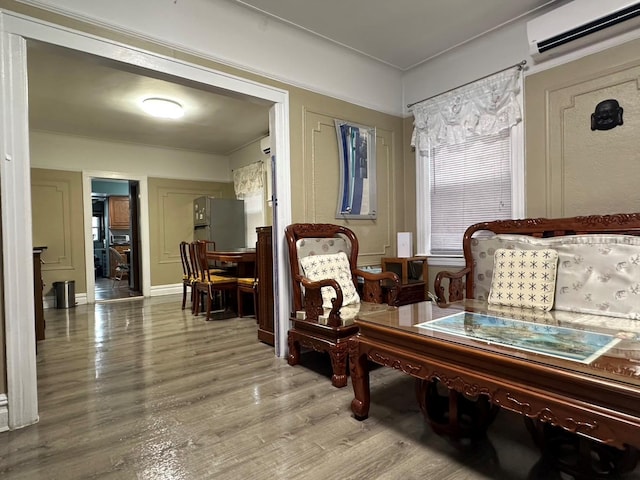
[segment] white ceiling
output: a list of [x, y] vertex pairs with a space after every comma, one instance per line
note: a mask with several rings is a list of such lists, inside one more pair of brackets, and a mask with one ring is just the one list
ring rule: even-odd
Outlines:
[[[243, 146], [268, 134], [269, 130], [269, 105], [260, 100], [227, 92], [214, 91], [211, 86], [192, 83], [188, 85], [186, 80], [158, 76], [160, 74], [55, 46], [29, 41], [28, 46], [29, 113], [30, 129], [69, 134], [78, 136], [164, 147], [183, 149], [213, 154], [226, 155]], [[178, 120], [158, 119], [147, 115], [139, 107], [140, 100], [149, 97], [162, 97], [177, 100], [185, 109], [184, 117]]]
[[245, 0], [233, 0], [240, 4], [262, 12], [280, 20], [344, 46], [402, 70], [407, 70], [435, 56], [532, 11], [556, 0]]
[[[161, 77], [157, 73], [140, 69], [58, 47], [28, 41], [28, 65], [30, 124], [33, 129], [111, 140], [198, 151], [214, 154], [226, 155], [268, 134], [268, 105], [258, 100], [213, 90], [208, 86], [186, 83], [181, 79]], [[249, 8], [256, 9], [306, 31], [306, 35], [316, 35], [390, 65], [405, 70], [554, 0], [230, 0]], [[185, 108], [185, 116], [178, 121], [159, 120], [145, 115], [137, 106], [138, 100], [146, 96], [164, 96], [178, 100]]]

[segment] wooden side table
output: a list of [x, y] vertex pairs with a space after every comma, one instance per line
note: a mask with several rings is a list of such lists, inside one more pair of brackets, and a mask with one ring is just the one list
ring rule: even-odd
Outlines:
[[[428, 266], [427, 257], [423, 256], [405, 257], [384, 257], [381, 259], [382, 271], [391, 271], [399, 275], [402, 284], [414, 283], [418, 281], [425, 283], [428, 281]], [[416, 263], [421, 270], [420, 278], [412, 278], [410, 272]]]
[[[406, 257], [384, 257], [381, 259], [382, 271], [390, 271], [396, 273], [400, 278], [401, 285], [398, 294], [396, 305], [398, 306], [427, 300], [428, 296], [427, 292], [428, 272], [428, 266], [427, 257], [422, 256]], [[418, 270], [420, 272], [417, 276], [414, 270]]]

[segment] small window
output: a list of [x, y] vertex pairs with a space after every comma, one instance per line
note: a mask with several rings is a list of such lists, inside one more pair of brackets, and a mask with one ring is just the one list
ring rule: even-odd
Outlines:
[[104, 238], [102, 216], [92, 216], [92, 233], [93, 241], [102, 241]]

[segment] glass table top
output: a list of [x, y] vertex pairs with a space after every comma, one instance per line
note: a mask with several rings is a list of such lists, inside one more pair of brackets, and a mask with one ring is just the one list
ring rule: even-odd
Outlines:
[[442, 307], [432, 302], [422, 302], [400, 307], [361, 309], [357, 316], [357, 322], [365, 331], [368, 325], [383, 327], [391, 332], [406, 332], [426, 340], [435, 340], [467, 346], [472, 348], [574, 372], [578, 372], [627, 384], [640, 391], [640, 321], [629, 319], [553, 310], [549, 312], [511, 307], [490, 306], [483, 302], [472, 300], [461, 302]]

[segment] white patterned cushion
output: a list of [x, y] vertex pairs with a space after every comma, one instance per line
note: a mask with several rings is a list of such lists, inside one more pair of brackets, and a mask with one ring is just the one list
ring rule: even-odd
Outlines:
[[505, 241], [497, 235], [490, 238], [472, 238], [471, 243], [471, 249], [474, 272], [474, 298], [483, 301], [487, 301], [491, 284], [493, 269], [495, 251], [500, 248], [505, 248]]
[[489, 259], [493, 264], [493, 255], [498, 248], [525, 250], [538, 250], [551, 247], [558, 252], [558, 265], [554, 309], [559, 310], [634, 319], [640, 320], [640, 237], [631, 235], [611, 234], [592, 234], [537, 238], [525, 235], [501, 234], [488, 239], [472, 240], [472, 253], [476, 278], [475, 299], [484, 300], [481, 294], [489, 288], [478, 279], [481, 272], [491, 278], [492, 268], [488, 267]]
[[556, 279], [556, 270], [558, 259], [557, 251], [551, 249], [535, 250], [531, 251], [521, 250], [497, 249], [494, 256], [494, 266], [488, 302], [492, 304], [540, 309], [547, 312], [553, 307]]
[[339, 237], [315, 237], [298, 239], [296, 242], [296, 247], [299, 259], [310, 255], [329, 254], [343, 252], [350, 256], [351, 251], [350, 244], [345, 237], [337, 236]]
[[[347, 255], [343, 252], [333, 254], [315, 255], [301, 258], [300, 261], [305, 276], [311, 280], [316, 281], [328, 279], [335, 279], [341, 287], [343, 296], [343, 305], [349, 305], [359, 303], [360, 299], [353, 281], [349, 261]], [[332, 308], [331, 299], [335, 298], [335, 290], [331, 287], [323, 287], [321, 290], [324, 308]]]

